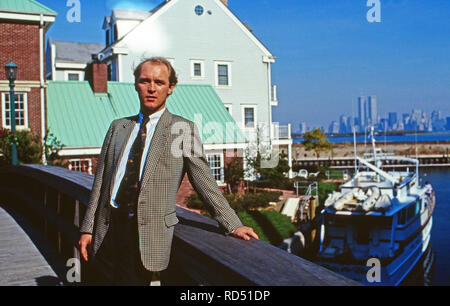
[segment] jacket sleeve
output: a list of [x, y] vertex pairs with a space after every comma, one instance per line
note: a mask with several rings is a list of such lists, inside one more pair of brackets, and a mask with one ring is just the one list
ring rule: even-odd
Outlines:
[[89, 199], [88, 207], [85, 214], [84, 219], [81, 226], [79, 231], [82, 233], [88, 233], [92, 234], [93, 230], [95, 215], [97, 209], [103, 183], [106, 156], [110, 145], [113, 132], [113, 123], [111, 123], [110, 127], [104, 140], [98, 160], [94, 180]]
[[183, 150], [184, 158], [184, 166], [189, 178], [189, 179], [195, 190], [199, 195], [203, 202], [211, 208], [214, 214], [214, 219], [218, 221], [226, 230], [226, 234], [230, 234], [235, 231], [238, 227], [242, 226], [242, 223], [234, 211], [230, 206], [218, 187], [216, 181], [212, 175], [211, 170], [204, 154], [203, 147], [197, 128], [194, 123], [190, 123], [191, 136], [189, 140], [190, 144], [182, 144], [188, 146], [189, 150]]

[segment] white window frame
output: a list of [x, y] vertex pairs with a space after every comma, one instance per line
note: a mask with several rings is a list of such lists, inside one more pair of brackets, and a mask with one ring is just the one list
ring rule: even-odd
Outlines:
[[69, 163], [68, 168], [70, 170], [81, 172], [84, 172], [80, 170], [73, 169], [72, 163], [77, 162], [79, 162], [81, 168], [81, 162], [83, 162], [87, 161], [88, 163], [88, 174], [92, 174], [92, 159], [88, 158], [84, 158], [86, 159], [69, 159]]
[[[212, 172], [211, 173], [216, 180], [216, 181], [219, 185], [224, 184], [224, 156], [223, 151], [211, 151], [204, 154], [206, 155], [206, 159], [211, 170], [211, 171], [215, 170], [213, 169], [220, 169], [220, 173], [221, 177], [220, 180], [217, 180], [213, 173], [214, 172]], [[220, 168], [218, 167], [212, 167], [210, 163], [209, 162], [209, 158], [213, 156], [218, 156], [220, 160]]]
[[69, 74], [78, 74], [79, 78], [78, 82], [79, 81], [83, 81], [82, 72], [78, 71], [74, 71], [66, 70], [65, 72], [64, 70], [65, 81], [69, 81]]
[[[231, 88], [232, 86], [232, 63], [230, 62], [220, 61], [216, 61], [214, 62], [215, 72], [215, 86], [219, 88]], [[219, 65], [227, 65], [228, 67], [228, 85], [219, 85], [219, 81], [218, 68]]]
[[[257, 119], [257, 105], [249, 105], [243, 104], [241, 105], [242, 123], [243, 129], [248, 130], [254, 130], [256, 129], [258, 120]], [[251, 108], [253, 109], [254, 117], [254, 122], [253, 127], [248, 127], [246, 126], [245, 117], [245, 109], [247, 108]]]
[[224, 103], [224, 105], [227, 109], [228, 107], [228, 111], [231, 116], [232, 116], [232, 104]]
[[[191, 77], [194, 79], [204, 79], [205, 77], [204, 61], [202, 60], [191, 60], [190, 63]], [[195, 64], [200, 64], [201, 68], [201, 74], [200, 76], [196, 76], [195, 73], [195, 68], [194, 70]]]
[[[16, 123], [16, 130], [22, 130], [29, 129], [28, 116], [28, 94], [25, 92], [14, 92], [15, 95], [19, 94], [23, 94], [24, 99], [23, 103], [24, 105], [24, 125], [17, 125]], [[9, 95], [9, 92], [2, 92], [1, 96], [2, 102], [2, 126], [5, 128], [11, 129], [11, 125], [6, 125], [6, 95]]]

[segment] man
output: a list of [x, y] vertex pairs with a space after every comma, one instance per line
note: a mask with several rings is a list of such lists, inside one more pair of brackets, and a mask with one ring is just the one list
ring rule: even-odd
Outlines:
[[[104, 283], [122, 285], [147, 285], [151, 282], [152, 272], [165, 270], [168, 266], [174, 227], [178, 223], [175, 207], [176, 195], [183, 176], [187, 171], [190, 181], [201, 198], [213, 209], [216, 220], [223, 226], [227, 233], [245, 240], [258, 239], [252, 228], [243, 225], [220, 192], [204, 156], [202, 147], [198, 153], [192, 143], [201, 143], [195, 125], [184, 118], [171, 114], [166, 108], [166, 99], [172, 93], [177, 82], [175, 71], [169, 62], [162, 58], [151, 58], [142, 62], [135, 70], [135, 88], [140, 98], [140, 112], [138, 116], [119, 119], [112, 122], [103, 144], [98, 162], [88, 208], [80, 230], [82, 234], [79, 243], [83, 259], [87, 261], [92, 257], [110, 273]], [[187, 127], [189, 137], [184, 137], [182, 142], [172, 131], [173, 125]], [[178, 146], [172, 146], [176, 139]], [[174, 153], [174, 147], [180, 150]], [[88, 257], [88, 249], [92, 250]]]

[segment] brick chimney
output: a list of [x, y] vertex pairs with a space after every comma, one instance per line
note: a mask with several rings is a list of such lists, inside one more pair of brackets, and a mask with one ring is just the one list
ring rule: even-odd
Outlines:
[[228, 6], [228, 0], [221, 0], [222, 3], [226, 6]]
[[89, 63], [86, 69], [85, 78], [89, 82], [94, 93], [107, 93], [107, 65], [103, 63], [99, 62], [95, 56], [93, 56], [93, 62]]

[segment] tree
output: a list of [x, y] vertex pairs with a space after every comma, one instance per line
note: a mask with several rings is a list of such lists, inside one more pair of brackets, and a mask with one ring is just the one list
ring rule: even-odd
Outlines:
[[287, 185], [289, 180], [286, 176], [286, 174], [290, 169], [286, 155], [280, 153], [266, 145], [261, 140], [261, 129], [257, 128], [255, 143], [246, 150], [246, 158], [247, 166], [245, 170], [246, 177], [252, 181], [269, 182], [274, 187], [279, 187]]
[[230, 162], [224, 169], [224, 175], [225, 181], [227, 184], [229, 194], [230, 193], [232, 193], [234, 189], [238, 186], [244, 175], [243, 162], [243, 158], [241, 157], [233, 157]]
[[44, 138], [44, 151], [46, 156], [46, 160], [48, 165], [56, 166], [65, 167], [67, 166], [68, 162], [60, 158], [59, 153], [59, 152], [65, 145], [59, 140], [57, 138], [50, 130], [47, 130], [46, 134]]
[[11, 130], [0, 128], [0, 166], [12, 164], [12, 141], [16, 142], [18, 157], [18, 164], [41, 164], [44, 151], [46, 152], [47, 162], [50, 165], [65, 167], [68, 164], [62, 160], [58, 155], [58, 153], [64, 146], [56, 137], [56, 136], [48, 131], [44, 139], [44, 144], [38, 135], [34, 135], [30, 130], [19, 130], [15, 136]]
[[312, 150], [316, 152], [317, 157], [319, 157], [320, 152], [327, 152], [331, 150], [332, 150], [332, 146], [330, 142], [328, 140], [326, 136], [321, 129], [317, 128], [311, 131], [307, 132], [303, 135], [304, 140], [303, 143], [307, 151]]
[[[286, 154], [280, 153], [278, 157], [278, 162], [276, 167], [270, 168], [260, 168], [260, 180], [270, 182], [274, 187], [278, 187], [284, 189], [286, 185], [290, 185], [290, 182], [286, 175], [290, 169]], [[276, 152], [272, 154], [277, 154]]]
[[41, 162], [42, 154], [42, 144], [40, 139], [38, 135], [33, 135], [30, 130], [20, 130], [14, 135], [11, 130], [7, 129], [0, 128], [0, 166], [12, 164], [12, 142], [16, 142], [17, 150], [18, 164], [35, 164]]

